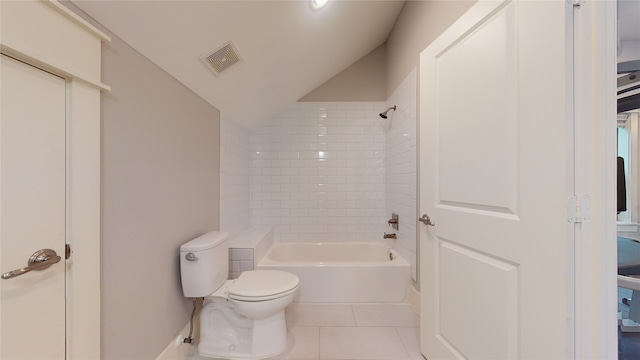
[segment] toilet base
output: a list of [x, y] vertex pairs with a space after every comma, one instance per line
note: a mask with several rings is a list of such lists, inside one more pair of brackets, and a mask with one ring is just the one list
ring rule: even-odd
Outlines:
[[237, 313], [232, 307], [232, 303], [221, 299], [213, 299], [205, 304], [200, 315], [200, 340], [198, 346], [198, 352], [201, 356], [208, 357], [231, 359], [261, 359], [275, 356], [285, 351], [287, 334], [284, 310], [264, 319], [254, 320], [249, 319]]

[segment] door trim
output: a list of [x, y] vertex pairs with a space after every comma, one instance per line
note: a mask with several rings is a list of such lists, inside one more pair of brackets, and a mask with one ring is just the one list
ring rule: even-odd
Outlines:
[[[72, 256], [66, 263], [66, 290], [67, 294], [66, 315], [66, 359], [100, 359], [100, 301], [101, 297], [100, 274], [100, 210], [101, 206], [100, 189], [100, 104], [101, 90], [109, 90], [108, 86], [101, 83], [101, 41], [109, 41], [108, 37], [54, 0], [36, 1], [0, 2], [0, 11], [3, 35], [0, 41], [0, 48], [3, 53], [66, 79], [67, 102], [66, 107], [67, 147], [67, 210], [66, 241], [72, 246]], [[45, 27], [45, 32], [31, 30]]]
[[574, 324], [575, 338], [573, 358], [617, 358], [618, 353], [617, 334], [617, 264], [615, 175], [616, 171], [616, 68], [617, 64], [616, 33], [617, 13], [616, 2], [604, 1], [581, 1], [579, 5], [574, 7], [574, 85], [575, 153], [575, 194], [591, 196], [591, 220], [574, 224], [574, 268], [568, 270], [574, 272]]

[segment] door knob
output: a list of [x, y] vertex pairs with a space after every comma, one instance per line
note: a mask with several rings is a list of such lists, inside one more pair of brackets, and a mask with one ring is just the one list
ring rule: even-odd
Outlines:
[[432, 222], [427, 214], [423, 214], [421, 218], [418, 219], [419, 221], [424, 223], [425, 225], [434, 226], [435, 226], [435, 223]]
[[3, 279], [10, 279], [27, 273], [31, 271], [40, 271], [45, 269], [56, 263], [58, 263], [61, 259], [54, 250], [50, 249], [41, 249], [32, 254], [28, 261], [27, 267], [22, 268], [7, 272], [2, 274], [1, 277]]

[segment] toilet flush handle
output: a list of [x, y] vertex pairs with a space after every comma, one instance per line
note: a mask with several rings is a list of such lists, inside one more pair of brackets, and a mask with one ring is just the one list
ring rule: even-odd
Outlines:
[[188, 253], [185, 255], [185, 259], [188, 261], [196, 261], [199, 259], [192, 253]]

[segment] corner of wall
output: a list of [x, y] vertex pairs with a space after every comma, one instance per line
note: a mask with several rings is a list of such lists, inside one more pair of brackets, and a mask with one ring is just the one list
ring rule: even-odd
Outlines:
[[250, 156], [251, 148], [249, 131], [223, 117], [222, 116], [220, 134], [220, 230], [228, 232], [230, 238], [234, 238], [250, 227]]
[[394, 91], [387, 101], [387, 107], [396, 106], [396, 111], [390, 113], [385, 135], [386, 197], [386, 216], [390, 217], [393, 212], [399, 215], [400, 226], [394, 246], [397, 251], [412, 264], [412, 279], [417, 279], [417, 184], [417, 116], [416, 97], [417, 69], [413, 68], [411, 72]]
[[421, 309], [420, 306], [420, 296], [421, 296], [420, 292], [417, 288], [415, 282], [412, 282], [409, 286], [407, 290], [407, 293], [405, 298], [405, 302], [409, 304], [414, 310], [419, 316], [420, 314]]
[[[176, 336], [164, 349], [158, 356], [155, 360], [184, 360], [188, 358], [190, 353], [196, 350], [196, 343], [189, 344], [182, 341], [189, 336], [190, 329], [190, 323], [187, 323], [186, 325]], [[193, 334], [191, 338], [196, 338]], [[194, 323], [194, 328], [198, 328], [197, 327]]]

